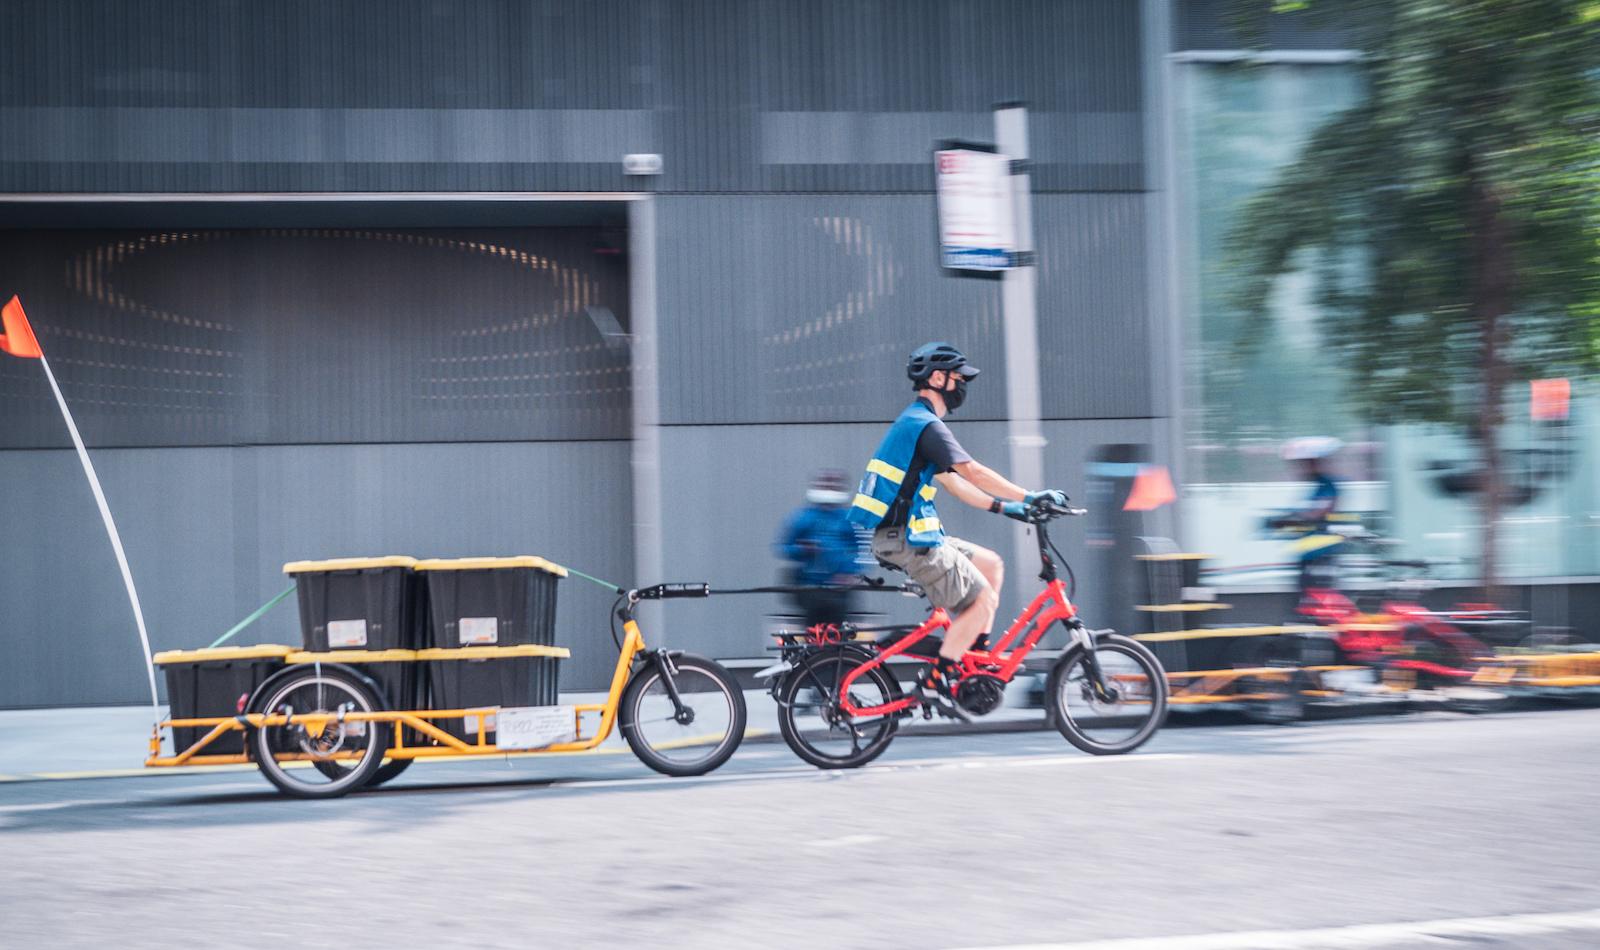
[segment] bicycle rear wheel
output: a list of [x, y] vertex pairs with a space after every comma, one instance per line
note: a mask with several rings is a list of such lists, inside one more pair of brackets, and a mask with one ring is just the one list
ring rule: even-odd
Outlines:
[[1073, 746], [1095, 755], [1125, 754], [1145, 743], [1163, 724], [1167, 710], [1168, 686], [1164, 671], [1154, 655], [1140, 643], [1122, 635], [1108, 634], [1097, 637], [1094, 653], [1103, 677], [1115, 695], [1103, 696], [1093, 687], [1087, 652], [1077, 648], [1062, 659], [1052, 673], [1047, 695], [1059, 730]]
[[[856, 768], [866, 764], [885, 752], [897, 729], [899, 715], [893, 714], [855, 720], [840, 711], [841, 685], [847, 674], [868, 661], [844, 652], [807, 659], [787, 675], [778, 692], [780, 732], [788, 745], [802, 760], [824, 769]], [[857, 708], [886, 704], [901, 695], [896, 685], [881, 666], [861, 674], [850, 687], [849, 696]]]
[[[619, 720], [624, 737], [638, 758], [655, 771], [674, 776], [702, 775], [719, 767], [735, 752], [744, 735], [747, 712], [742, 692], [733, 676], [716, 661], [686, 654], [671, 657], [670, 690], [661, 662], [651, 662], [630, 680], [620, 701]], [[676, 692], [679, 701], [673, 702], [672, 691]]]

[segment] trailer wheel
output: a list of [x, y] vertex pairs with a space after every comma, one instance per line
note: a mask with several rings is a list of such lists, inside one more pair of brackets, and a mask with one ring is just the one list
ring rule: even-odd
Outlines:
[[323, 714], [329, 718], [314, 721], [268, 726], [252, 730], [251, 744], [259, 769], [274, 786], [287, 795], [303, 798], [336, 798], [367, 785], [379, 770], [389, 746], [390, 724], [381, 722], [352, 722], [343, 718], [351, 713], [379, 712], [384, 708], [375, 691], [358, 675], [333, 665], [308, 665], [280, 678], [266, 693], [258, 711], [269, 716]]

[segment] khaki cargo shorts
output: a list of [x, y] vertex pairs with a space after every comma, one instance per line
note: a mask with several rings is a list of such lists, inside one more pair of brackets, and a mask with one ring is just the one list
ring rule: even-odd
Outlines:
[[871, 550], [877, 558], [902, 570], [914, 581], [923, 587], [931, 604], [956, 614], [967, 608], [988, 584], [971, 559], [976, 549], [971, 543], [947, 535], [939, 546], [919, 547], [906, 544], [904, 527], [879, 528], [873, 535]]

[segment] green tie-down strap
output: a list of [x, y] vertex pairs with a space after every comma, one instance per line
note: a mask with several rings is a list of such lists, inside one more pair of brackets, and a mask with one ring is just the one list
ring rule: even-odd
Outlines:
[[567, 572], [572, 575], [579, 577], [606, 588], [615, 593], [621, 593], [625, 588], [605, 580], [594, 577], [572, 568], [566, 567]]
[[295, 586], [291, 586], [260, 607], [212, 643], [208, 648], [215, 648], [228, 640], [258, 620], [272, 608], [296, 590]]

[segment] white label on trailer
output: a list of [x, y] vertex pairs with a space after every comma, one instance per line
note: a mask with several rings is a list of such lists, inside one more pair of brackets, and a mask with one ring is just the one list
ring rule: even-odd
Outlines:
[[498, 625], [496, 617], [464, 617], [459, 619], [458, 627], [459, 633], [459, 642], [464, 645], [480, 645], [497, 643], [497, 633]]
[[368, 643], [366, 619], [331, 621], [327, 624], [329, 648], [354, 647], [365, 647]]
[[576, 722], [575, 707], [570, 705], [533, 707], [502, 707], [499, 711], [496, 744], [501, 749], [535, 749], [558, 743], [576, 741]]

